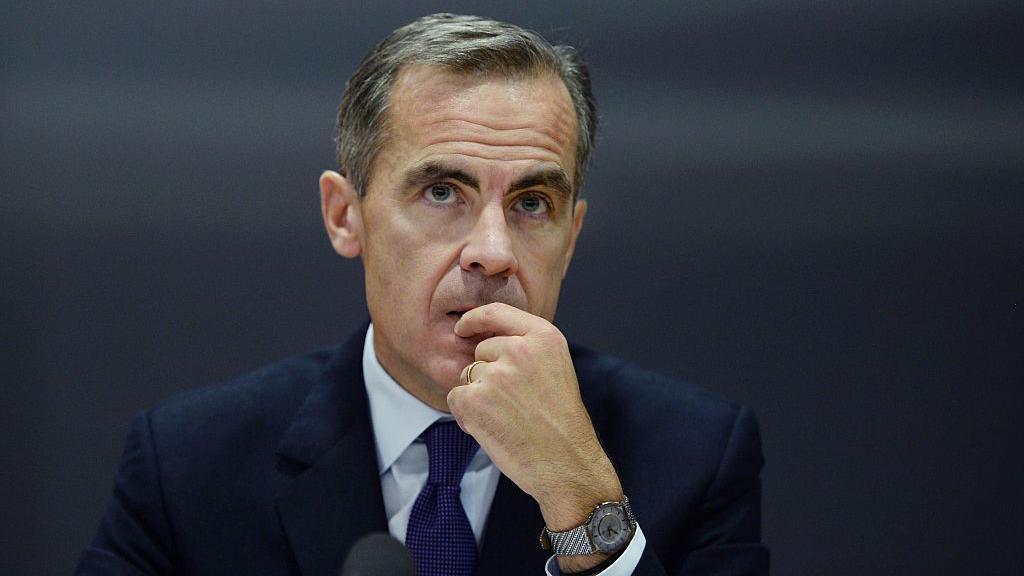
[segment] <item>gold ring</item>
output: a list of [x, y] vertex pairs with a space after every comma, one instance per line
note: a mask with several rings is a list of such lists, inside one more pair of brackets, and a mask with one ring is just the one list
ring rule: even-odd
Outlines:
[[473, 380], [472, 379], [472, 372], [475, 366], [482, 363], [486, 363], [483, 361], [479, 361], [479, 360], [472, 363], [469, 367], [467, 371], [466, 380], [466, 384], [472, 384]]

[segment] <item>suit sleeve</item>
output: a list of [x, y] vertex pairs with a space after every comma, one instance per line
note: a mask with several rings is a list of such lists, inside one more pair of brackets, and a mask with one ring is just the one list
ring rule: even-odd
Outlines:
[[158, 457], [154, 446], [149, 417], [145, 412], [138, 414], [133, 421], [115, 479], [113, 494], [93, 540], [80, 557], [75, 575], [155, 575], [172, 573], [172, 538], [163, 503]]
[[[767, 575], [769, 571], [769, 551], [761, 543], [761, 489], [760, 472], [764, 463], [756, 417], [748, 408], [740, 407], [737, 413], [715, 476], [704, 497], [699, 516], [692, 524], [685, 541], [695, 544], [677, 571], [671, 573], [681, 576], [726, 576]], [[649, 545], [634, 572], [634, 576], [660, 576], [669, 574]]]

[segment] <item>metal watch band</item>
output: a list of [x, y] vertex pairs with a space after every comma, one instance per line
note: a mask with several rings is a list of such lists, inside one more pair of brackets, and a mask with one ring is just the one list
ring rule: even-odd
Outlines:
[[[550, 531], [545, 527], [542, 532], [541, 539], [542, 548], [550, 551], [559, 556], [578, 555], [589, 555], [598, 551], [594, 545], [589, 530], [591, 520], [595, 512], [606, 503], [598, 505], [581, 525], [566, 531], [558, 532]], [[635, 532], [636, 522], [628, 498], [624, 496], [621, 504], [625, 510], [631, 530]]]
[[587, 526], [583, 525], [564, 532], [556, 532], [546, 531], [551, 547], [553, 553], [560, 556], [569, 555], [586, 555], [594, 553], [596, 551], [593, 546], [588, 535]]

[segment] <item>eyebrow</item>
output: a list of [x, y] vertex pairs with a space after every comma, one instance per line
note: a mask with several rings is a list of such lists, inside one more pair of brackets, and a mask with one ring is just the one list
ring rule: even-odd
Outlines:
[[567, 175], [563, 169], [559, 168], [542, 169], [529, 174], [521, 178], [512, 184], [511, 191], [540, 186], [550, 188], [557, 194], [559, 202], [566, 203], [570, 202], [573, 196], [572, 188]]
[[[404, 178], [406, 188], [418, 188], [430, 183], [446, 179], [453, 179], [473, 188], [479, 190], [479, 179], [459, 168], [435, 161], [428, 161], [409, 170]], [[567, 174], [561, 167], [553, 168], [539, 169], [520, 178], [511, 185], [510, 192], [533, 187], [542, 186], [552, 189], [556, 194], [560, 202], [569, 202], [573, 197], [573, 191]]]
[[414, 167], [407, 172], [404, 179], [406, 188], [420, 187], [430, 183], [446, 179], [453, 179], [479, 190], [479, 182], [475, 177], [460, 169], [456, 168], [434, 161], [430, 161]]

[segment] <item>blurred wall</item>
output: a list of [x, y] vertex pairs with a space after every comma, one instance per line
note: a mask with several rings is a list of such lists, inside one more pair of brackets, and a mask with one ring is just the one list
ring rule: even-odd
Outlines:
[[648, 3], [590, 2], [305, 3], [5, 3], [0, 10], [2, 97], [0, 212], [3, 378], [0, 400], [3, 443], [0, 574], [67, 574], [100, 520], [130, 416], [176, 391], [221, 380], [283, 356], [342, 339], [365, 317], [360, 269], [332, 253], [321, 228], [315, 178], [333, 164], [332, 119], [347, 77], [374, 42], [413, 17], [443, 9], [503, 18], [580, 47], [593, 66], [602, 125], [587, 190], [592, 205], [559, 311], [559, 324], [572, 339], [707, 386], [752, 406], [761, 417], [765, 454], [764, 530], [777, 574], [1017, 574], [1024, 573], [1021, 436], [1024, 120], [1021, 64], [1024, 6], [1020, 2]]

